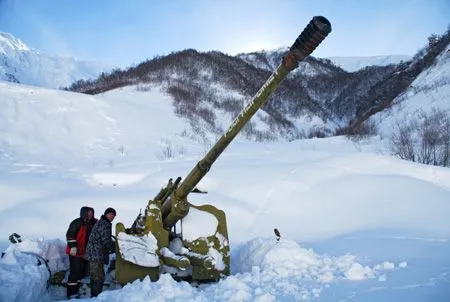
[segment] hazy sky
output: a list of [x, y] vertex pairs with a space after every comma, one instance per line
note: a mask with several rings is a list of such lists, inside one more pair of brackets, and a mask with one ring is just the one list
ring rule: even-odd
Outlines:
[[0, 0], [0, 30], [11, 33], [31, 47], [46, 53], [92, 60], [100, 60], [123, 66], [134, 64], [155, 56], [189, 48], [193, 48], [202, 51], [217, 50], [230, 54], [290, 46], [313, 16], [322, 15], [330, 20], [333, 31], [313, 55], [318, 57], [339, 56], [366, 56], [396, 54], [412, 55], [427, 43], [427, 37], [433, 33], [442, 34], [450, 23], [450, 0], [277, 0], [147, 0]]

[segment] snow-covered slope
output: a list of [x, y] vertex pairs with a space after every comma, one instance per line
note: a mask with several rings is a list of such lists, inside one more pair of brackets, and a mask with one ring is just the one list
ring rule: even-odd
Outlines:
[[[173, 98], [162, 91], [161, 86], [147, 84], [144, 90], [141, 86], [130, 86], [114, 90], [96, 96], [57, 90], [53, 90], [10, 83], [0, 83], [2, 107], [0, 114], [0, 157], [4, 164], [17, 161], [49, 160], [53, 164], [64, 165], [67, 156], [95, 164], [104, 164], [103, 160], [119, 161], [125, 155], [136, 157], [145, 156], [152, 160], [162, 157], [170, 157], [191, 152], [191, 148], [183, 147], [193, 140], [199, 141], [196, 150], [203, 150], [213, 143], [217, 135], [210, 132], [210, 126], [198, 120], [194, 128], [187, 119], [176, 116]], [[216, 113], [215, 125], [226, 130], [235, 118], [230, 114]], [[260, 111], [252, 118], [253, 129], [264, 129], [268, 127], [263, 120], [266, 112]], [[305, 118], [296, 120], [296, 127], [307, 129], [312, 125], [320, 125], [322, 121], [314, 118]], [[211, 89], [218, 95], [230, 94], [222, 87], [211, 84]], [[211, 107], [209, 103], [203, 102], [199, 106]]]
[[332, 61], [336, 65], [349, 72], [354, 72], [365, 67], [370, 66], [385, 66], [391, 64], [397, 64], [403, 61], [404, 62], [408, 61], [412, 59], [412, 57], [404, 55], [388, 55], [384, 56], [379, 56], [357, 57], [330, 57], [326, 58]]
[[[184, 282], [178, 283], [168, 276], [163, 276], [158, 282], [138, 281], [116, 291], [106, 291], [97, 300], [120, 301], [128, 300], [141, 301], [150, 298], [204, 301], [254, 300], [269, 301], [296, 301], [349, 299], [355, 296], [357, 301], [376, 301], [393, 299], [428, 302], [430, 297], [448, 297], [450, 263], [447, 255], [450, 237], [448, 218], [450, 214], [450, 170], [411, 163], [370, 152], [379, 149], [374, 145], [355, 145], [344, 138], [330, 138], [299, 141], [277, 144], [234, 142], [200, 183], [200, 188], [209, 192], [189, 197], [194, 204], [212, 204], [226, 211], [231, 245], [233, 275], [216, 284], [194, 288]], [[2, 194], [0, 214], [0, 237], [3, 241], [14, 231], [26, 238], [63, 238], [68, 224], [77, 214], [81, 205], [91, 205], [100, 213], [110, 205], [118, 211], [116, 221], [130, 225], [139, 211], [169, 177], [185, 176], [200, 157], [199, 151], [197, 156], [178, 156], [169, 160], [149, 160], [145, 157], [127, 157], [111, 166], [88, 166], [80, 164], [79, 159], [67, 156], [68, 168], [62, 168], [36, 162], [16, 162], [14, 166], [1, 167], [0, 181]], [[5, 299], [19, 296], [21, 301], [38, 301], [37, 294], [41, 295], [41, 301], [49, 301], [53, 296], [46, 294], [43, 284], [46, 280], [45, 267], [38, 269], [33, 265], [34, 258], [9, 250], [10, 255], [0, 261], [0, 278], [7, 279], [0, 283], [0, 291]], [[278, 245], [272, 231], [276, 227], [281, 231], [282, 241]], [[12, 273], [23, 277], [28, 282], [10, 281]], [[32, 294], [26, 287], [34, 283]], [[443, 298], [432, 301], [447, 301]], [[194, 144], [185, 146], [189, 150]]]
[[43, 87], [52, 88], [67, 87], [74, 82], [81, 79], [85, 79], [96, 78], [101, 72], [110, 70], [112, 67], [105, 63], [82, 61], [71, 58], [53, 57], [39, 52], [29, 47], [20, 40], [8, 33], [0, 32], [0, 81], [16, 82]]
[[[0, 83], [1, 96], [0, 127], [0, 156], [3, 162], [32, 161], [36, 160], [43, 161], [49, 160], [54, 164], [65, 164], [65, 157], [95, 163], [106, 158], [113, 161], [124, 156], [137, 156], [161, 148], [170, 143], [173, 136], [179, 137], [179, 142], [184, 139], [178, 134], [190, 132], [185, 121], [175, 116], [171, 98], [159, 92], [157, 87], [151, 91], [140, 92], [134, 87], [129, 87], [97, 96], [92, 96], [64, 91], [52, 90], [8, 83]], [[149, 153], [147, 157], [153, 159], [160, 155]], [[163, 132], [161, 132], [160, 125], [164, 125]]]
[[381, 133], [386, 136], [390, 136], [397, 122], [404, 122], [412, 118], [417, 117], [419, 112], [424, 112], [428, 114], [434, 109], [442, 110], [446, 112], [450, 115], [450, 45], [436, 58], [435, 64], [420, 74], [414, 81], [406, 91], [394, 100], [392, 108], [381, 112], [371, 117], [372, 120], [376, 122]]

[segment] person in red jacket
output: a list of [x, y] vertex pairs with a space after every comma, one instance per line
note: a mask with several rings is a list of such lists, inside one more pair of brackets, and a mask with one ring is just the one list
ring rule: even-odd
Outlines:
[[81, 279], [83, 279], [90, 263], [85, 258], [86, 247], [92, 229], [97, 220], [94, 216], [94, 209], [90, 207], [85, 206], [80, 209], [80, 217], [73, 220], [70, 224], [66, 233], [67, 245], [66, 252], [69, 256], [69, 275], [67, 285], [67, 295], [68, 299], [78, 297], [78, 293]]

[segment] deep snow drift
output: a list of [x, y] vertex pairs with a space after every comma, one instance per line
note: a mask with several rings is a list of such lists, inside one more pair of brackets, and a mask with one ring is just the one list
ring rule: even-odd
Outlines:
[[[229, 277], [211, 285], [201, 285], [198, 289], [185, 282], [176, 282], [168, 275], [162, 275], [159, 281], [152, 283], [149, 278], [126, 285], [123, 289], [105, 292], [97, 299], [101, 301], [145, 301], [149, 299], [165, 300], [222, 301], [226, 300], [253, 301], [272, 301], [284, 299], [301, 301], [320, 297], [321, 293], [332, 284], [346, 280], [354, 280], [377, 279], [381, 282], [386, 281], [387, 276], [407, 267], [407, 262], [394, 263], [387, 261], [377, 264], [372, 267], [359, 263], [354, 255], [335, 257], [315, 254], [313, 250], [300, 247], [296, 242], [284, 238], [278, 242], [274, 239], [266, 239], [258, 238], [244, 244], [234, 253], [233, 266], [236, 271]], [[44, 265], [39, 265], [35, 256], [23, 253], [28, 250], [41, 255], [49, 260], [50, 269], [54, 272], [65, 268], [67, 258], [64, 253], [64, 245], [62, 241], [45, 242], [41, 240], [27, 240], [23, 242], [9, 247], [0, 263], [2, 287], [0, 291], [0, 301], [47, 301], [60, 298], [54, 288], [48, 293], [46, 285], [49, 275]]]

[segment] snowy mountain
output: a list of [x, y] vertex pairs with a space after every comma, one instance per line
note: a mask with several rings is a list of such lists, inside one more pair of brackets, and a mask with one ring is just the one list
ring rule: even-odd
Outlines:
[[[241, 75], [252, 76], [262, 83], [269, 73], [252, 69], [243, 69], [240, 60], [231, 61], [237, 65], [228, 71], [223, 68], [213, 69], [207, 63], [212, 57], [217, 63], [220, 58], [230, 67], [229, 57], [214, 53], [206, 55], [191, 51], [160, 59], [169, 60], [172, 64], [156, 61], [155, 66], [164, 66], [148, 73], [156, 78], [154, 82], [137, 84], [107, 91], [95, 96], [70, 92], [56, 91], [15, 84], [0, 83], [3, 104], [0, 113], [0, 159], [31, 160], [45, 159], [48, 152], [52, 154], [51, 160], [61, 162], [68, 155], [93, 162], [98, 158], [110, 157], [113, 161], [121, 157], [124, 149], [131, 155], [139, 157], [147, 152], [146, 147], [161, 148], [168, 145], [180, 145], [184, 141], [193, 139], [201, 145], [211, 144], [230, 124], [252, 94], [242, 86], [257, 87], [255, 81], [239, 81], [232, 75], [239, 71]], [[422, 66], [423, 57], [418, 57], [405, 67], [407, 76], [414, 80], [399, 97], [395, 98], [391, 107], [370, 118], [375, 123], [380, 135], [387, 137], [391, 135], [395, 119], [403, 119], [407, 111], [416, 112], [418, 108], [430, 109], [434, 106], [448, 111], [449, 56], [448, 45], [434, 58], [430, 59], [431, 67], [419, 69], [414, 66]], [[306, 94], [307, 99], [299, 102], [300, 95], [289, 91], [296, 83], [295, 78], [287, 80], [278, 90], [270, 104], [256, 114], [241, 136], [251, 140], [285, 131], [288, 135], [291, 128], [304, 133], [315, 128], [333, 127], [333, 120], [326, 114], [319, 115], [322, 104], [311, 97], [312, 92]], [[360, 87], [349, 86], [327, 107], [331, 108], [340, 102], [347, 106], [360, 106], [365, 98], [356, 94]], [[157, 123], [171, 125], [170, 137], [156, 128], [155, 121], [146, 117], [151, 111], [164, 105]], [[388, 90], [397, 80], [392, 76], [386, 80], [385, 73], [381, 73], [380, 79], [370, 85]], [[178, 60], [196, 69], [179, 69]], [[368, 90], [364, 92], [374, 98], [381, 92]], [[224, 71], [220, 82], [217, 78], [218, 70]], [[285, 128], [276, 128], [280, 119]], [[183, 74], [191, 70], [192, 77]], [[156, 160], [156, 154], [146, 154]], [[344, 92], [348, 94], [349, 99], [343, 98]], [[419, 73], [418, 77], [410, 77], [415, 73]], [[295, 107], [296, 101], [303, 106]], [[287, 97], [293, 100], [287, 103]], [[98, 132], [91, 130], [98, 127]], [[319, 66], [314, 63], [310, 66]], [[284, 112], [291, 113], [285, 116]]]
[[[267, 79], [270, 75], [271, 71], [258, 68], [237, 57], [233, 57], [219, 52], [211, 52], [203, 53], [190, 49], [147, 61], [125, 70], [119, 70], [93, 81], [80, 81], [72, 85], [69, 90], [91, 94], [96, 94], [109, 91], [115, 88], [138, 84], [145, 89], [145, 85], [154, 85], [161, 86], [164, 91], [173, 97], [175, 109], [178, 115], [187, 118], [194, 127], [200, 119], [208, 128], [196, 129], [201, 133], [205, 132], [219, 134], [225, 129], [220, 117], [232, 118], [236, 116], [246, 100], [250, 99]], [[318, 101], [314, 100], [307, 90], [305, 82], [313, 79], [298, 77], [294, 72], [293, 76], [281, 84], [281, 88], [275, 93], [259, 115], [257, 125], [253, 120], [244, 132], [249, 139], [258, 140], [294, 139], [308, 136], [311, 127], [322, 128], [329, 114]], [[330, 66], [339, 72], [344, 73], [340, 68]], [[316, 69], [315, 63], [310, 69]]]
[[[388, 108], [397, 97], [406, 91], [417, 76], [433, 65], [438, 55], [444, 51], [450, 40], [450, 33], [446, 32], [433, 43], [426, 46], [415, 55], [413, 59], [402, 63], [383, 66], [370, 66], [354, 72], [348, 72], [337, 66], [327, 59], [306, 58], [283, 82], [256, 118], [244, 130], [244, 136], [255, 141], [293, 140], [301, 138], [320, 137], [345, 134], [364, 134], [370, 129], [366, 121], [374, 114]], [[146, 85], [157, 85], [174, 99], [175, 110], [179, 116], [187, 119], [194, 128], [200, 119], [206, 127], [197, 127], [195, 132], [205, 136], [211, 133], [218, 135], [225, 129], [221, 117], [233, 117], [238, 115], [243, 103], [255, 94], [281, 61], [284, 54], [283, 49], [268, 52], [266, 51], [230, 56], [216, 51], [204, 52], [188, 49], [152, 59], [124, 70], [116, 70], [110, 74], [105, 74], [95, 80], [75, 82], [68, 90], [90, 94], [96, 94], [131, 85], [141, 85], [144, 90]]]
[[[299, 67], [295, 72], [300, 74], [303, 76], [313, 76], [321, 74], [325, 74], [329, 72], [331, 68], [320, 68], [318, 65], [308, 64], [308, 62], [319, 62], [323, 60], [328, 60], [337, 66], [348, 72], [355, 72], [366, 67], [375, 66], [386, 66], [391, 64], [396, 65], [402, 62], [406, 62], [412, 59], [412, 56], [400, 55], [388, 55], [384, 56], [351, 57], [332, 57], [320, 58], [310, 57], [305, 61], [301, 63]], [[266, 69], [272, 71], [278, 66], [281, 59], [288, 49], [287, 47], [266, 51], [261, 51], [250, 53], [245, 53], [239, 54], [236, 56], [259, 68]]]
[[54, 88], [66, 87], [78, 80], [83, 79], [90, 79], [98, 77], [101, 72], [107, 71], [111, 70], [111, 66], [105, 63], [82, 61], [71, 58], [53, 57], [39, 52], [29, 47], [20, 40], [8, 33], [0, 32], [0, 81], [14, 82], [43, 87]]
[[406, 62], [411, 60], [412, 58], [411, 56], [401, 55], [387, 55], [385, 56], [379, 56], [357, 57], [330, 57], [326, 58], [332, 61], [336, 65], [349, 72], [354, 72], [369, 66], [384, 66], [392, 64], [396, 65], [402, 62]]
[[[282, 60], [283, 57], [288, 50], [288, 48], [279, 48], [279, 49], [268, 51], [261, 51], [249, 53], [238, 54], [237, 57], [250, 64], [258, 68], [266, 70], [273, 72], [278, 66]], [[303, 77], [309, 77], [307, 78], [315, 77], [321, 75], [327, 75], [334, 74], [336, 71], [334, 66], [325, 61], [322, 60], [322, 59], [311, 56], [299, 63], [299, 65], [290, 75], [290, 77], [297, 75]]]

